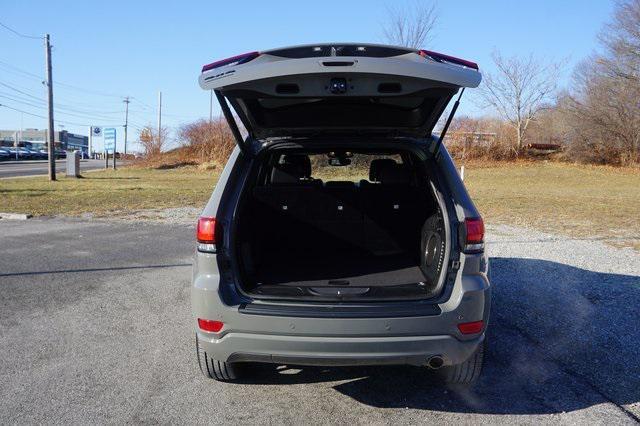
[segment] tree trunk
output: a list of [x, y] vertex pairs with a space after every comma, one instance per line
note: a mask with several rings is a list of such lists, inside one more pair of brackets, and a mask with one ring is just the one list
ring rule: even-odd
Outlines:
[[519, 155], [522, 149], [522, 144], [523, 134], [522, 127], [521, 123], [517, 123], [517, 133], [516, 138], [517, 136], [516, 147], [516, 151], [517, 155]]

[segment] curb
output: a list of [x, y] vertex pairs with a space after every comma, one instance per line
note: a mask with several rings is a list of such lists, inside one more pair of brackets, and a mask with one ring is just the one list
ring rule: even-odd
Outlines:
[[0, 212], [0, 219], [22, 220], [26, 220], [32, 217], [32, 215], [31, 214], [11, 213], [6, 213]]

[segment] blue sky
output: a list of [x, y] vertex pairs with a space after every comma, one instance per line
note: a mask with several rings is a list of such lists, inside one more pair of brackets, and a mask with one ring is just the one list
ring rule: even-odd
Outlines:
[[[390, 5], [413, 5], [414, 1], [261, 1], [209, 2], [191, 1], [172, 2], [124, 1], [36, 1], [0, 0], [0, 21], [27, 35], [52, 34], [54, 97], [59, 106], [56, 127], [87, 134], [86, 125], [122, 125], [124, 118], [123, 96], [131, 96], [131, 140], [137, 137], [137, 128], [156, 122], [157, 92], [163, 91], [163, 123], [174, 128], [188, 121], [209, 116], [209, 94], [198, 88], [197, 79], [202, 64], [249, 51], [297, 44], [334, 41], [384, 42], [381, 28]], [[436, 2], [439, 18], [433, 41], [427, 48], [478, 62], [482, 71], [492, 72], [491, 51], [497, 50], [504, 55], [533, 55], [544, 60], [563, 62], [564, 70], [558, 77], [560, 86], [568, 86], [573, 66], [597, 49], [597, 35], [611, 15], [614, 3], [605, 0], [507, 1], [442, 1]], [[0, 103], [44, 117], [44, 88], [40, 82], [44, 73], [44, 49], [41, 41], [21, 38], [0, 27], [0, 84]], [[44, 128], [47, 120], [0, 107], [0, 129], [27, 127]], [[484, 114], [468, 97], [459, 113]]]

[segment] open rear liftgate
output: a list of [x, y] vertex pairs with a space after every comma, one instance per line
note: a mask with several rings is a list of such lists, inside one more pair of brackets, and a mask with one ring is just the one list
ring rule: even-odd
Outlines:
[[[461, 97], [465, 87], [477, 87], [482, 77], [475, 63], [433, 52], [389, 46], [344, 44], [340, 45], [307, 45], [246, 54], [205, 65], [199, 80], [203, 89], [214, 90], [223, 113], [240, 148], [247, 153], [246, 147], [231, 107], [248, 132], [249, 139], [314, 135], [324, 131], [333, 134], [374, 134], [380, 136], [404, 136], [421, 138], [430, 135], [452, 97], [458, 92]], [[458, 96], [437, 143], [433, 148], [438, 148], [461, 100]]]

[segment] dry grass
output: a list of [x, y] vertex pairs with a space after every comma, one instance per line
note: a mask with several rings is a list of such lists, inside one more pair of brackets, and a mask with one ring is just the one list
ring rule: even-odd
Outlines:
[[210, 195], [219, 174], [218, 169], [202, 171], [195, 167], [185, 167], [163, 170], [133, 168], [129, 167], [115, 170], [86, 173], [84, 178], [78, 179], [62, 177], [56, 182], [49, 182], [46, 177], [11, 179], [0, 180], [0, 211], [31, 213], [35, 215], [78, 215], [91, 212], [94, 216], [108, 216], [115, 211], [191, 206], [203, 207]]
[[479, 167], [473, 164], [465, 166], [465, 183], [477, 206], [488, 223], [502, 223], [530, 227], [571, 236], [607, 239], [617, 245], [640, 247], [640, 169], [577, 165], [550, 162], [546, 163], [523, 162], [483, 164]]
[[[640, 170], [599, 166], [581, 166], [562, 163], [521, 162], [515, 163], [481, 163], [467, 163], [465, 174], [465, 182], [477, 206], [488, 223], [500, 223], [531, 227], [564, 235], [604, 239], [613, 244], [640, 248]], [[118, 211], [190, 206], [201, 208], [209, 197], [217, 179], [220, 168], [189, 166], [169, 169], [122, 168], [118, 170], [89, 173], [82, 179], [62, 178], [59, 182], [49, 183], [45, 177], [0, 180], [0, 211], [27, 212], [37, 215], [75, 215], [90, 213], [96, 216], [108, 216]]]

